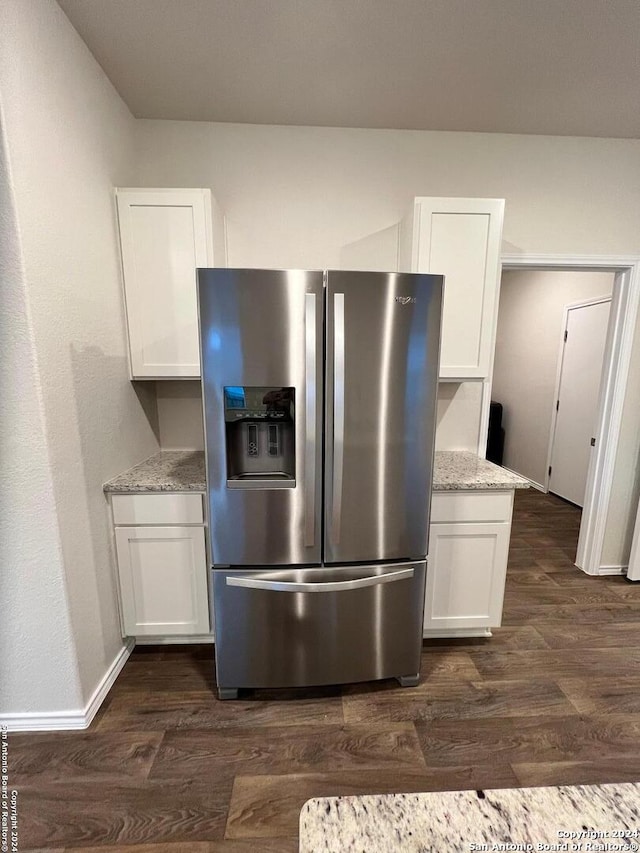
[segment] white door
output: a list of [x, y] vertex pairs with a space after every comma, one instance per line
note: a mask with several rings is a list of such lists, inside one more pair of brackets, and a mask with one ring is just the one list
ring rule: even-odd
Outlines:
[[124, 627], [126, 636], [200, 635], [209, 633], [209, 615], [207, 587], [207, 568], [203, 527], [176, 526], [172, 527], [115, 527], [115, 533]]
[[506, 571], [511, 527], [509, 523], [437, 523], [431, 525], [424, 616], [424, 632], [458, 629], [498, 627], [501, 623]]
[[591, 441], [594, 436], [611, 298], [587, 304], [568, 308], [557, 404], [557, 411], [551, 458], [551, 468], [549, 480], [549, 491], [579, 506], [583, 507], [591, 449]]

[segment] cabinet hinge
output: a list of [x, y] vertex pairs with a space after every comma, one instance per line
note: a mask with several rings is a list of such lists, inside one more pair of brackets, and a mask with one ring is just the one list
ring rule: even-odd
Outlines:
[[568, 331], [569, 330], [565, 329], [564, 334], [564, 342], [566, 342], [568, 337]]
[[559, 409], [559, 400], [557, 400], [556, 405], [556, 411], [560, 410]]
[[548, 471], [548, 475], [551, 476], [552, 470], [552, 466], [549, 466]]
[[595, 437], [592, 437], [590, 441], [590, 446], [594, 447], [596, 443], [596, 441]]

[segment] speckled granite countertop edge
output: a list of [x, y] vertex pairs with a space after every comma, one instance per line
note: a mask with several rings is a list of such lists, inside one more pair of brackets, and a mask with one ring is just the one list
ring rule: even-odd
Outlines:
[[105, 483], [103, 487], [104, 492], [111, 493], [196, 492], [206, 492], [204, 451], [191, 450], [181, 451], [160, 451]]
[[[494, 790], [397, 794], [318, 798], [307, 801], [300, 812], [300, 853], [380, 851], [387, 853], [461, 853], [473, 850], [511, 849], [516, 850], [625, 850], [629, 853], [640, 846], [640, 792], [640, 782], [619, 784], [506, 789]], [[588, 841], [596, 845], [610, 843], [610, 847], [587, 846]]]
[[530, 488], [530, 482], [523, 478], [468, 451], [436, 451], [434, 463], [433, 491], [458, 490], [493, 490]]
[[[191, 450], [185, 451], [162, 450], [105, 483], [103, 488], [106, 493], [120, 493], [187, 492], [206, 492], [204, 451]], [[433, 491], [469, 490], [501, 490], [529, 488], [528, 481], [469, 452], [461, 451], [437, 451], [435, 457]]]

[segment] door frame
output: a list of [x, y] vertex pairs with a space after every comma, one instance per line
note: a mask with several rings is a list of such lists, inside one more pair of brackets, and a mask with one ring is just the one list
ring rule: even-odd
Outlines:
[[640, 502], [636, 516], [634, 531], [630, 555], [629, 566], [627, 576], [629, 580], [640, 581]]
[[[622, 421], [622, 415], [640, 299], [640, 256], [616, 255], [513, 254], [502, 254], [502, 270], [579, 271], [611, 272], [615, 275], [611, 298], [611, 309], [603, 367], [603, 380], [601, 385], [595, 436], [596, 444], [590, 462], [575, 565], [589, 575], [610, 574], [612, 570], [602, 566], [602, 555], [607, 518], [611, 495], [615, 462]], [[483, 384], [482, 406], [479, 436], [479, 455], [485, 457], [494, 360], [492, 354], [490, 377]], [[494, 318], [493, 338], [495, 342], [499, 297], [498, 293]]]
[[[571, 303], [564, 306], [558, 353], [552, 410], [547, 457], [547, 461], [543, 486], [545, 493], [549, 493], [550, 481], [549, 469], [552, 463], [553, 448], [558, 414], [558, 409], [556, 404], [559, 399], [562, 371], [564, 364], [565, 344], [564, 335], [568, 325], [569, 311], [606, 302], [611, 303], [613, 298], [613, 287], [612, 294]], [[601, 384], [606, 356], [606, 343], [601, 372]], [[611, 315], [611, 308], [607, 327], [607, 338], [609, 334], [609, 322]]]

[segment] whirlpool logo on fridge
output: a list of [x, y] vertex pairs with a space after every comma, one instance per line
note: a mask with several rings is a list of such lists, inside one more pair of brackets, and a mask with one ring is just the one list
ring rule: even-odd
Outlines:
[[395, 299], [396, 303], [403, 304], [401, 305], [415, 304], [417, 300], [416, 297], [406, 296], [396, 296]]

